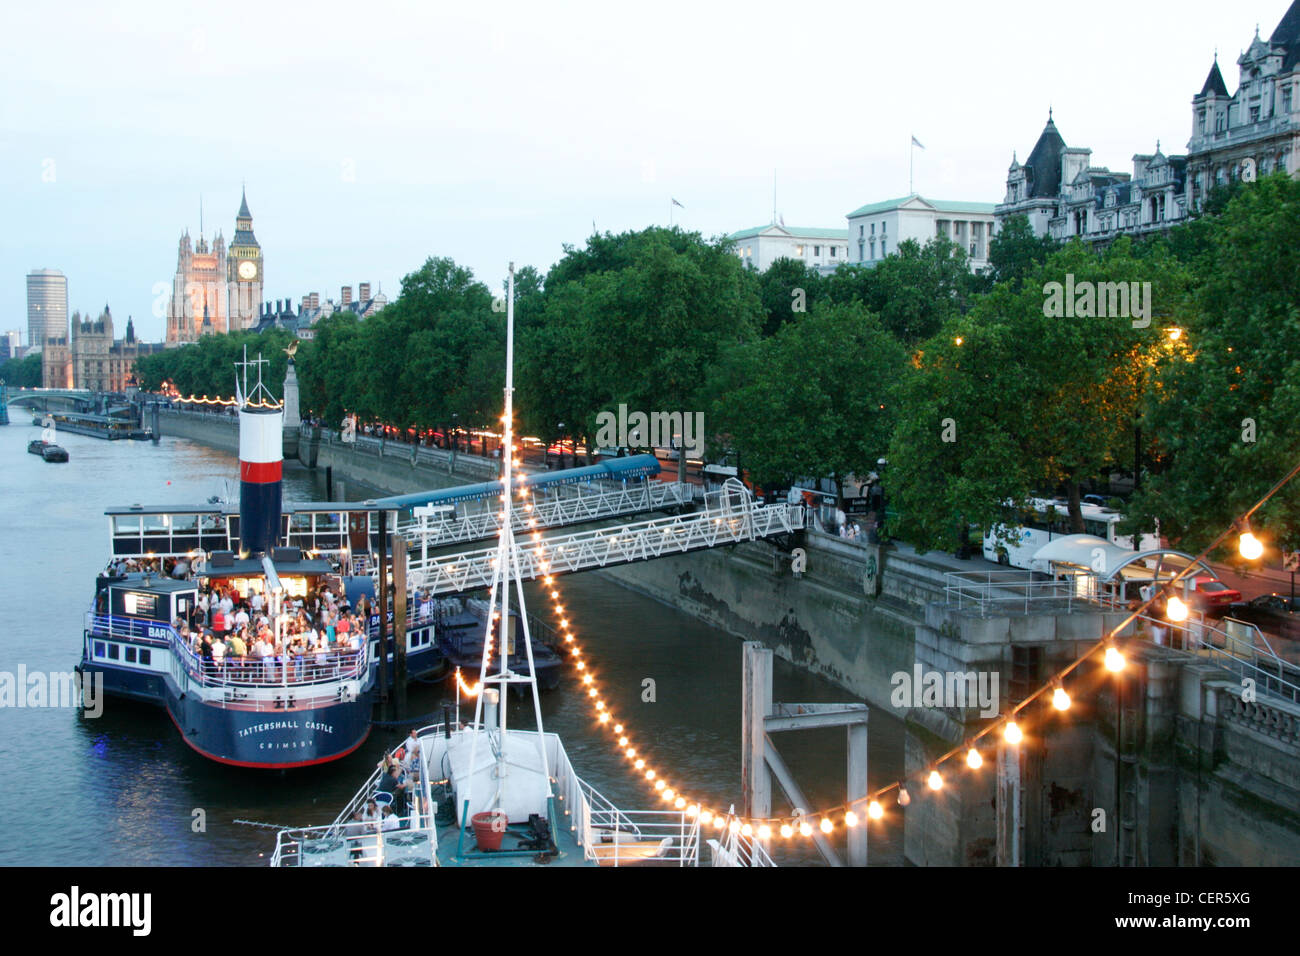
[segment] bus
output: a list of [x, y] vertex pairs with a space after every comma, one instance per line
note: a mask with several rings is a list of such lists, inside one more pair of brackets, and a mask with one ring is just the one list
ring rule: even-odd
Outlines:
[[[987, 560], [1018, 568], [1048, 572], [1046, 563], [1032, 560], [1039, 549], [1054, 539], [1074, 533], [1069, 526], [1068, 503], [1063, 499], [1030, 499], [1029, 507], [1022, 516], [1021, 524], [1015, 527], [998, 525], [984, 534], [982, 554]], [[1126, 535], [1117, 533], [1117, 526], [1124, 520], [1124, 515], [1113, 509], [1080, 502], [1084, 526], [1084, 533], [1104, 540], [1119, 547], [1139, 551], [1155, 550], [1160, 547], [1159, 534]]]

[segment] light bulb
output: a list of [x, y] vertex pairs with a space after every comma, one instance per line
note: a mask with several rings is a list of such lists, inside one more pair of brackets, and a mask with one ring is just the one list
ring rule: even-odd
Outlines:
[[1124, 669], [1126, 662], [1122, 653], [1112, 646], [1106, 649], [1104, 657], [1104, 662], [1106, 669], [1114, 673], [1118, 673]]
[[928, 786], [933, 790], [937, 791], [941, 789], [943, 785], [943, 781], [941, 776], [937, 770], [932, 770], [927, 779]]
[[711, 811], [706, 809], [699, 812], [699, 818], [701, 825], [706, 825], [712, 820], [713, 816]]
[[812, 833], [812, 828], [810, 824], [806, 822], [801, 822], [799, 825], [799, 831], [802, 836], [809, 837]]
[[1188, 616], [1188, 607], [1181, 599], [1176, 596], [1171, 596], [1168, 600], [1166, 608], [1166, 615], [1167, 619], [1173, 622], [1181, 622], [1187, 620]]
[[982, 765], [983, 759], [979, 752], [976, 748], [972, 747], [968, 752], [966, 762], [971, 769], [979, 769]]
[[757, 833], [760, 840], [769, 840], [771, 836], [771, 830], [770, 826], [764, 824], [759, 826]]
[[830, 819], [826, 817], [823, 817], [820, 824], [820, 828], [823, 833], [831, 833], [833, 829], [833, 825]]
[[746, 823], [741, 826], [740, 831], [742, 836], [749, 837], [753, 836], [753, 829], [751, 824]]
[[871, 819], [878, 820], [883, 817], [883, 809], [878, 801], [872, 800], [869, 805], [868, 810], [868, 815]]
[[856, 826], [859, 821], [858, 815], [852, 811], [848, 811], [845, 815], [845, 825], [851, 828]]
[[782, 824], [779, 830], [781, 836], [786, 839], [792, 837], [794, 831], [792, 826], [789, 824]]
[[1067, 711], [1071, 705], [1071, 700], [1067, 692], [1061, 687], [1057, 687], [1053, 693], [1052, 703], [1054, 708], [1060, 711]]
[[1019, 744], [1023, 739], [1023, 734], [1015, 721], [1009, 721], [1004, 731], [1004, 738], [1007, 743], [1014, 745]]
[[897, 801], [900, 805], [905, 807], [909, 805], [911, 801], [910, 793], [907, 791], [906, 787], [900, 786], [899, 793]]
[[728, 825], [728, 829], [733, 834], [741, 830], [741, 825], [738, 820], [732, 819]]
[[722, 816], [714, 816], [714, 826], [716, 830], [720, 831], [724, 829], [726, 825], [726, 822]]
[[1244, 559], [1251, 560], [1257, 560], [1263, 555], [1263, 545], [1255, 535], [1251, 532], [1247, 531], [1240, 536], [1239, 543], [1239, 552]]

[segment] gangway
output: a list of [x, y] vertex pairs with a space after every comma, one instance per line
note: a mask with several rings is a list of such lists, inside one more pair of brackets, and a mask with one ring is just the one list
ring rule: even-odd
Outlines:
[[[693, 500], [695, 485], [643, 480], [632, 484], [602, 480], [589, 485], [561, 484], [530, 488], [511, 513], [516, 533], [553, 528], [650, 511], [660, 511], [682, 507]], [[411, 550], [427, 551], [448, 545], [495, 538], [501, 528], [501, 512], [498, 507], [466, 514], [457, 513], [453, 506], [424, 505], [415, 507], [413, 518], [399, 522], [398, 531], [409, 543]]]
[[[804, 528], [803, 504], [779, 503], [760, 507], [740, 481], [730, 478], [720, 491], [705, 494], [704, 507], [697, 512], [570, 534], [520, 541], [519, 554], [523, 575], [529, 579], [596, 569], [797, 532]], [[422, 590], [426, 595], [455, 594], [489, 586], [498, 549], [490, 548], [449, 555], [412, 559], [407, 566], [408, 588]]]

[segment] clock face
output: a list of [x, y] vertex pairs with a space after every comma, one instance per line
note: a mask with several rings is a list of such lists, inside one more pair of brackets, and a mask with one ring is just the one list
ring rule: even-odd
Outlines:
[[251, 280], [255, 278], [257, 274], [257, 264], [249, 260], [243, 260], [238, 267], [238, 275], [240, 279], [247, 280]]

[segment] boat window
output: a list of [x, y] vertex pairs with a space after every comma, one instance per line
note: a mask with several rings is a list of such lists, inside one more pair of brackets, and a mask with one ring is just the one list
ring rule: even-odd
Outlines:
[[339, 531], [341, 526], [339, 513], [325, 512], [316, 514], [316, 520], [315, 527], [318, 532], [328, 532], [335, 533]]
[[151, 650], [143, 648], [139, 650], [139, 663], [143, 665], [150, 665], [151, 661]]
[[114, 535], [138, 535], [140, 532], [140, 516], [136, 515], [114, 516]]
[[1103, 521], [1092, 519], [1085, 519], [1084, 524], [1085, 533], [1097, 537], [1109, 540], [1107, 529], [1108, 527], [1107, 523]]
[[293, 513], [290, 518], [290, 533], [310, 533], [312, 529], [312, 514], [308, 512], [306, 513]]
[[111, 643], [107, 645], [107, 655], [108, 659], [115, 660], [119, 660], [119, 646], [115, 644]]
[[96, 641], [94, 643], [93, 656], [100, 658], [104, 658], [106, 655], [106, 646], [104, 642]]
[[128, 663], [136, 663], [136, 648], [132, 647], [125, 647], [125, 661]]
[[168, 515], [143, 515], [143, 525], [145, 533], [159, 535], [168, 533], [169, 528]]
[[194, 514], [176, 514], [171, 516], [171, 524], [173, 533], [180, 534], [192, 534], [196, 532], [198, 528], [198, 515]]
[[219, 514], [208, 514], [202, 516], [201, 530], [204, 532], [211, 532], [224, 533], [225, 529], [223, 516]]

